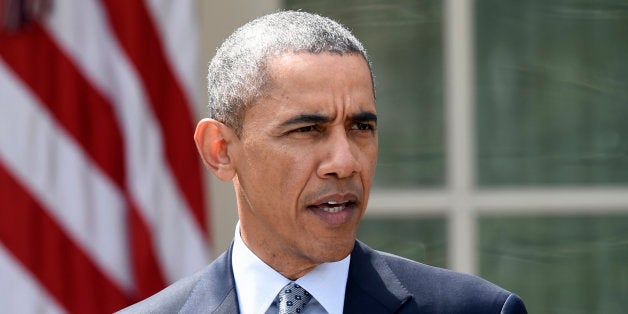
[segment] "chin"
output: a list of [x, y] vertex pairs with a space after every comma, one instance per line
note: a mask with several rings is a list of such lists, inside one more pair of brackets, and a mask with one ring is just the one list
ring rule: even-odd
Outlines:
[[318, 248], [320, 254], [318, 255], [321, 262], [336, 262], [341, 260], [347, 257], [352, 251], [355, 243], [355, 239], [350, 239], [339, 242], [334, 240], [334, 243], [328, 245], [324, 245]]

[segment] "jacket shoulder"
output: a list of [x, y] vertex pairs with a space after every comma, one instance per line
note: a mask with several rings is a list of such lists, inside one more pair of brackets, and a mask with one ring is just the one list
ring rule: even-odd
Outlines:
[[413, 298], [403, 307], [410, 312], [441, 313], [527, 313], [522, 300], [516, 295], [486, 280], [476, 276], [453, 271], [424, 264], [391, 254], [371, 249], [359, 242], [361, 248], [374, 264], [382, 268], [388, 267], [398, 281]]
[[234, 289], [235, 286], [231, 269], [230, 250], [220, 256], [210, 264], [204, 268], [190, 276], [179, 280], [152, 296], [142, 301], [120, 311], [119, 313], [186, 313], [190, 312], [195, 313], [201, 308], [205, 312], [221, 311], [219, 309], [226, 309], [230, 311], [237, 308], [237, 300]]
[[153, 295], [116, 313], [176, 313], [181, 309], [199, 280], [207, 270], [204, 269], [192, 275], [179, 280]]

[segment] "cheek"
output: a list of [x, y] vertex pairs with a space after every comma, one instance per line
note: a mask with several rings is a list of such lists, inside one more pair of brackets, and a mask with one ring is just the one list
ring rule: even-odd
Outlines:
[[377, 159], [378, 151], [377, 143], [376, 141], [374, 145], [369, 145], [363, 149], [362, 160], [362, 164], [366, 166], [368, 170], [367, 170], [371, 176], [374, 174], [377, 163]]
[[288, 201], [295, 201], [290, 199], [298, 196], [308, 179], [311, 172], [311, 166], [310, 159], [302, 154], [296, 154], [288, 148], [267, 145], [251, 151], [249, 156], [253, 156], [250, 163], [250, 170], [256, 174], [254, 179], [262, 193], [269, 193], [266, 195], [281, 195], [281, 199]]
[[276, 172], [278, 183], [280, 184], [282, 192], [293, 197], [298, 197], [309, 179], [312, 172], [311, 160], [306, 156], [294, 156], [290, 154], [284, 154], [286, 155], [279, 156], [273, 161], [276, 165], [277, 173]]

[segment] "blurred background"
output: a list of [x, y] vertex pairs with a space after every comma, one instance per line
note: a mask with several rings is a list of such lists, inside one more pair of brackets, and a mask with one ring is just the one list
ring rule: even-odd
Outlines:
[[377, 92], [380, 150], [375, 186], [358, 237], [373, 247], [425, 263], [480, 275], [523, 297], [531, 313], [625, 313], [628, 300], [628, 92], [628, 4], [620, 0], [474, 0], [398, 0], [136, 1], [1, 1], [0, 66], [0, 270], [0, 313], [110, 312], [155, 291], [212, 260], [230, 244], [237, 219], [232, 184], [217, 181], [202, 171], [191, 138], [195, 122], [204, 115], [204, 69], [219, 44], [236, 28], [254, 17], [282, 9], [297, 9], [329, 16], [347, 26], [365, 44], [373, 63]]

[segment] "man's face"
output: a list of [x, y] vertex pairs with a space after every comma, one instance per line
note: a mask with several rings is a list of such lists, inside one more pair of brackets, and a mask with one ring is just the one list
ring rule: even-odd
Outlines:
[[352, 251], [359, 222], [365, 211], [377, 159], [376, 113], [370, 72], [362, 56], [355, 54], [343, 55], [328, 53], [299, 53], [281, 55], [268, 60], [268, 71], [271, 81], [266, 95], [254, 103], [245, 113], [241, 137], [230, 145], [236, 172], [235, 184], [237, 193], [242, 236], [247, 246], [267, 263], [285, 275], [298, 277], [299, 266], [306, 272], [319, 263], [341, 260]]

